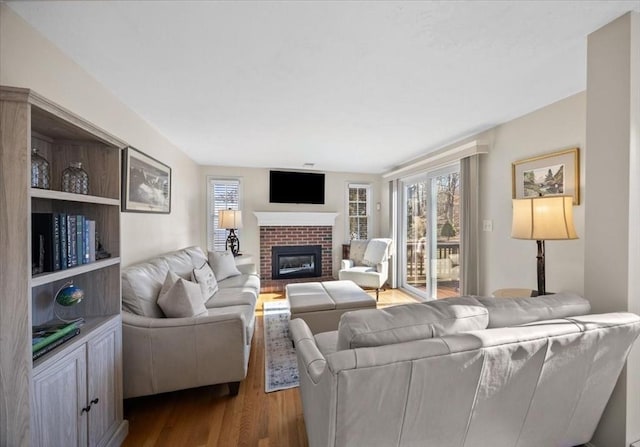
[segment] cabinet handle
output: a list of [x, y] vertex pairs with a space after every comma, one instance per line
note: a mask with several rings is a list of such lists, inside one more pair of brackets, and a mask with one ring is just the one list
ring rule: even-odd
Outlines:
[[81, 414], [86, 413], [84, 412], [88, 413], [91, 409], [92, 405], [96, 404], [99, 402], [99, 398], [94, 398], [94, 399], [90, 401], [89, 405], [81, 409]]

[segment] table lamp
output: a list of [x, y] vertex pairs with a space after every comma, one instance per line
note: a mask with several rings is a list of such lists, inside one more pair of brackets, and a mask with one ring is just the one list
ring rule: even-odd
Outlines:
[[227, 210], [220, 210], [218, 216], [219, 228], [229, 230], [229, 234], [225, 243], [225, 250], [230, 249], [234, 256], [238, 256], [240, 248], [239, 240], [235, 233], [235, 230], [242, 228], [242, 215], [241, 211], [229, 209]]
[[573, 223], [573, 213], [572, 196], [543, 196], [519, 199], [513, 199], [513, 216], [511, 237], [517, 239], [536, 240], [538, 249], [537, 258], [537, 269], [538, 295], [546, 295], [545, 276], [545, 240], [565, 240], [578, 238]]

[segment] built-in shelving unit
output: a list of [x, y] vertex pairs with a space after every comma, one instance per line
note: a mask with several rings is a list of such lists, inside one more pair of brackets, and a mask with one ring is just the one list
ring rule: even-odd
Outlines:
[[[0, 298], [0, 335], [2, 339], [0, 407], [0, 445], [119, 445], [126, 435], [127, 424], [122, 415], [121, 293], [120, 274], [120, 177], [121, 153], [125, 143], [78, 116], [30, 90], [0, 86], [0, 210], [0, 248], [0, 278], [3, 289]], [[96, 235], [108, 257], [64, 269], [32, 275], [31, 213], [63, 213], [83, 216], [96, 222]], [[32, 327], [54, 319], [54, 296], [69, 280], [84, 291], [85, 297], [79, 304], [64, 309], [65, 318], [83, 317], [85, 322], [79, 335], [34, 361], [31, 354]], [[89, 195], [61, 191], [63, 169], [75, 162], [81, 162], [89, 177]], [[50, 164], [50, 189], [30, 188], [31, 152], [34, 147]]]

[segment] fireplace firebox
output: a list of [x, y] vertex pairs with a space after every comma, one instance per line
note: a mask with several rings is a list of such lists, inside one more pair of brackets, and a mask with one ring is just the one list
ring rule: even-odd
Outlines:
[[271, 248], [272, 254], [272, 272], [271, 279], [282, 279], [301, 278], [320, 277], [322, 274], [322, 245], [308, 245], [306, 246], [274, 246]]

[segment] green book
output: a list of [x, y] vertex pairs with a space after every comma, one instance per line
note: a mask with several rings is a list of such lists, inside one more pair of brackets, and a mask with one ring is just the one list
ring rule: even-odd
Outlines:
[[49, 324], [38, 326], [33, 328], [32, 339], [32, 352], [35, 352], [63, 337], [67, 334], [79, 328], [79, 321], [75, 321], [70, 323]]

